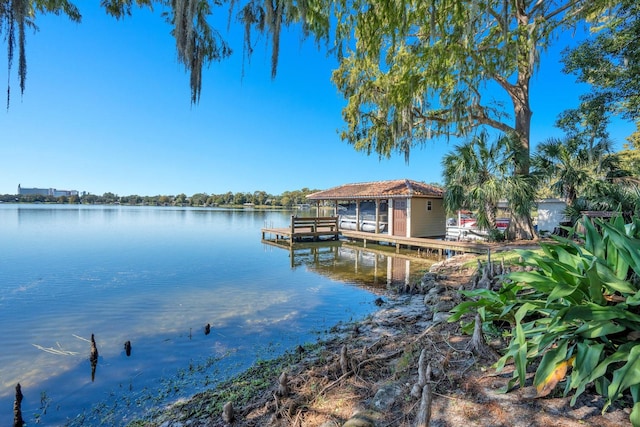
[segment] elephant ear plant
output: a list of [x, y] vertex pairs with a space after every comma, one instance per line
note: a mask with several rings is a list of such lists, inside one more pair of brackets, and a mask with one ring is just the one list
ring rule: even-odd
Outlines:
[[640, 427], [640, 218], [634, 217], [627, 225], [620, 214], [609, 221], [582, 218], [571, 231], [576, 240], [557, 237], [551, 243], [541, 243], [541, 252], [522, 251], [523, 267], [530, 267], [506, 274], [499, 290], [480, 289], [464, 292], [469, 299], [456, 307], [449, 321], [455, 321], [475, 310], [479, 313], [486, 331], [509, 325], [504, 334], [511, 340], [495, 367], [500, 372], [508, 362], [514, 362], [515, 370], [508, 389], [517, 384], [524, 386], [527, 366], [537, 366], [533, 382], [539, 397], [547, 395], [563, 382], [565, 397], [572, 393], [571, 406], [590, 384], [606, 399], [603, 413], [616, 401], [623, 404], [633, 403], [630, 419], [633, 425]]

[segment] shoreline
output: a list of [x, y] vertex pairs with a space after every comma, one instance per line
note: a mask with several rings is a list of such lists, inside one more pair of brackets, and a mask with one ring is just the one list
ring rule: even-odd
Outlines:
[[[554, 426], [575, 427], [582, 426], [615, 427], [630, 426], [627, 409], [616, 407], [601, 415], [603, 399], [586, 393], [573, 408], [568, 403], [571, 397], [552, 396], [542, 399], [527, 398], [527, 387], [500, 394], [511, 377], [509, 367], [499, 374], [492, 368], [495, 358], [475, 355], [470, 349], [471, 336], [462, 334], [460, 323], [447, 323], [448, 311], [462, 300], [458, 290], [468, 285], [475, 275], [472, 256], [461, 256], [436, 263], [417, 286], [409, 286], [405, 293], [386, 295], [380, 308], [360, 321], [336, 325], [328, 339], [285, 354], [273, 360], [259, 362], [241, 374], [217, 386], [166, 407], [158, 408], [144, 418], [128, 423], [129, 427], [305, 426], [335, 427], [414, 426], [420, 411], [420, 399], [412, 395], [412, 388], [418, 382], [419, 360], [424, 352], [432, 373], [431, 426]], [[223, 407], [229, 401], [233, 407], [233, 422], [223, 416]]]

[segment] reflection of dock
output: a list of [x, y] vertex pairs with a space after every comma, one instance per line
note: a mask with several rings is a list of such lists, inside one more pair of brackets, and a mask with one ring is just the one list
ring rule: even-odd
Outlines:
[[391, 252], [350, 245], [345, 246], [346, 242], [341, 241], [313, 242], [304, 242], [291, 245], [277, 244], [273, 241], [263, 240], [264, 243], [289, 251], [290, 265], [292, 269], [303, 267], [309, 270], [345, 283], [354, 283], [375, 293], [379, 293], [391, 285], [408, 284], [412, 276], [413, 268], [417, 270], [426, 265], [425, 260]]
[[334, 265], [338, 257], [338, 250], [342, 243], [338, 241], [328, 241], [320, 243], [316, 242], [303, 242], [292, 245], [284, 245], [271, 240], [267, 240], [263, 239], [262, 242], [276, 247], [289, 250], [290, 256], [290, 265], [292, 269], [303, 265], [318, 264]]

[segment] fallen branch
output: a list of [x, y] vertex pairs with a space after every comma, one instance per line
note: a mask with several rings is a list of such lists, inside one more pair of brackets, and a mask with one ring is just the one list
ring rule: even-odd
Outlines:
[[42, 346], [36, 344], [32, 344], [34, 347], [45, 352], [57, 355], [72, 356], [78, 355], [79, 353], [78, 352], [63, 350], [60, 345], [59, 343], [55, 343], [59, 346], [58, 347], [57, 349], [52, 347], [46, 348]]

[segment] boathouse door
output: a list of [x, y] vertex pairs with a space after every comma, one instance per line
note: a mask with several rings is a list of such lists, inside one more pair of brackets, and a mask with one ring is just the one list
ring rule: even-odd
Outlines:
[[406, 237], [407, 209], [407, 203], [406, 199], [395, 199], [393, 202], [393, 235], [398, 236]]

